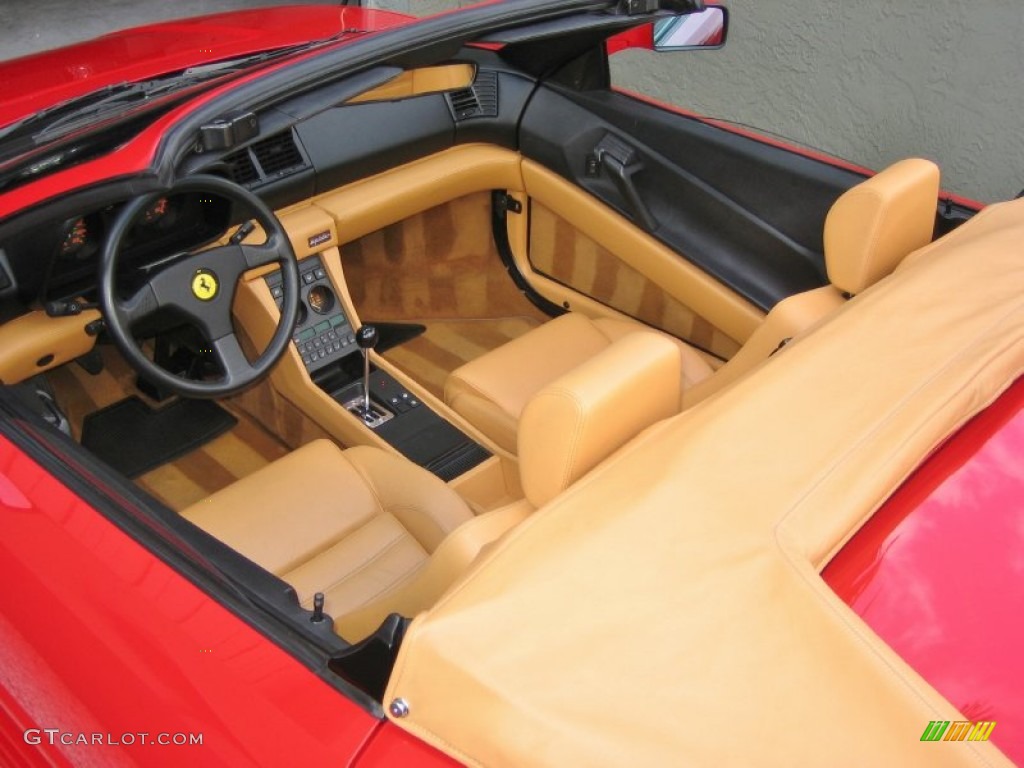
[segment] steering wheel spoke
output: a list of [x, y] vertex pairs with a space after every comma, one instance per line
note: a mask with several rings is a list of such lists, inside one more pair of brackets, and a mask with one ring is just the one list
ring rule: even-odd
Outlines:
[[[299, 300], [299, 278], [295, 255], [286, 232], [272, 210], [250, 191], [219, 176], [194, 176], [180, 181], [171, 188], [134, 199], [121, 210], [111, 226], [100, 261], [100, 301], [111, 337], [129, 362], [142, 373], [176, 393], [189, 397], [218, 397], [232, 395], [266, 375], [287, 349], [297, 319]], [[137, 220], [156, 198], [180, 194], [218, 195], [251, 212], [268, 237], [261, 245], [231, 243], [188, 254], [150, 277], [149, 282], [128, 299], [118, 299], [115, 283], [118, 255]], [[209, 339], [225, 373], [219, 380], [190, 380], [171, 374], [144, 356], [132, 332], [133, 325], [160, 309], [170, 310], [194, 323]], [[246, 358], [232, 324], [232, 305], [238, 280], [246, 270], [279, 262], [283, 279], [284, 297], [279, 323], [264, 351], [252, 363]]]
[[236, 334], [232, 332], [218, 338], [211, 342], [214, 351], [224, 370], [225, 381], [231, 382], [244, 377], [251, 371], [252, 365], [246, 357], [239, 342]]
[[115, 307], [120, 316], [121, 321], [130, 328], [140, 321], [153, 314], [160, 308], [160, 302], [151, 284], [146, 284], [128, 299], [116, 299]]
[[276, 263], [281, 260], [281, 245], [277, 236], [271, 236], [263, 244], [240, 244], [240, 248], [247, 268], [250, 269]]

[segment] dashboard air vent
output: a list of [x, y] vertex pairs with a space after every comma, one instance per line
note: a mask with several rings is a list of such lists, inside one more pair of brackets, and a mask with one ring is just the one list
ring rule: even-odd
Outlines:
[[492, 71], [480, 71], [471, 87], [446, 94], [449, 107], [456, 122], [479, 117], [496, 117], [498, 113], [498, 86], [497, 73]]
[[225, 156], [223, 159], [228, 168], [228, 172], [231, 180], [240, 185], [247, 186], [252, 184], [259, 180], [259, 173], [251, 157], [248, 149], [242, 149]]
[[252, 145], [252, 150], [258, 164], [267, 180], [282, 176], [300, 168], [304, 165], [304, 161], [290, 130], [257, 142]]
[[291, 131], [289, 130], [269, 137], [222, 157], [230, 178], [237, 183], [250, 188], [271, 182], [300, 171], [307, 167], [307, 163]]

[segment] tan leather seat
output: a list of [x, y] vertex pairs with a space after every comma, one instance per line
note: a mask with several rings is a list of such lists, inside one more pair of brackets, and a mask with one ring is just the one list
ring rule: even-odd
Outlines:
[[303, 606], [311, 608], [315, 592], [325, 593], [325, 611], [335, 618], [336, 631], [348, 640], [357, 640], [373, 631], [393, 609], [411, 615], [430, 604], [458, 574], [459, 568], [448, 568], [444, 579], [433, 578], [427, 594], [409, 589], [432, 555], [452, 532], [475, 519], [472, 512], [458, 494], [433, 475], [405, 459], [374, 447], [355, 447], [343, 451], [329, 441], [317, 439], [183, 511], [183, 516], [294, 587]]
[[850, 189], [835, 202], [827, 215], [823, 235], [825, 259], [830, 285], [788, 297], [776, 305], [741, 350], [711, 377], [684, 392], [683, 407], [690, 407], [743, 376], [765, 360], [786, 341], [809, 330], [842, 306], [849, 297], [860, 293], [891, 273], [909, 254], [931, 242], [934, 231], [940, 178], [939, 168], [931, 161], [913, 158], [898, 162]]
[[650, 426], [675, 414], [678, 410], [681, 381], [681, 359], [677, 344], [662, 334], [643, 331], [625, 335], [591, 358], [541, 389], [524, 408], [518, 431], [520, 478], [527, 500], [535, 507], [543, 506]]
[[850, 295], [858, 294], [888, 275], [912, 252], [930, 243], [934, 235], [939, 191], [940, 173], [938, 166], [930, 160], [911, 158], [894, 164], [844, 193], [831, 208], [826, 218], [823, 237], [827, 274], [832, 286]]
[[[744, 346], [732, 359], [715, 372], [700, 352], [676, 339], [682, 359], [682, 392], [680, 407], [688, 407], [729, 385], [761, 363], [786, 340], [810, 328], [841, 306], [850, 295], [858, 294], [893, 271], [903, 258], [932, 240], [939, 187], [939, 169], [934, 163], [919, 158], [900, 161], [847, 191], [834, 203], [826, 219], [823, 238], [829, 285], [787, 298], [774, 307]], [[581, 364], [626, 334], [652, 330], [635, 321], [590, 318], [574, 313], [557, 318], [451, 372], [445, 384], [445, 402], [503, 449], [515, 454], [520, 417], [527, 402], [544, 386]]]
[[474, 516], [461, 497], [438, 478], [404, 458], [371, 446], [340, 449], [328, 440], [313, 441], [181, 512], [184, 517], [291, 585], [308, 610], [317, 591], [325, 594], [325, 611], [334, 618], [336, 631], [351, 643], [368, 636], [392, 611], [410, 617], [430, 607], [472, 564], [480, 552], [647, 427], [677, 411], [681, 376], [678, 346], [659, 334], [646, 332], [627, 335], [543, 389], [528, 404], [520, 433], [525, 500]]
[[[659, 333], [637, 322], [606, 318], [592, 319], [577, 313], [570, 313], [552, 320], [457, 369], [445, 380], [445, 400], [451, 407], [503, 448], [513, 454], [517, 452], [518, 423], [526, 404], [545, 386], [589, 360], [623, 337], [637, 333]], [[698, 351], [673, 337], [660, 334], [674, 343], [680, 353], [682, 385], [691, 386], [712, 374], [712, 367]]]

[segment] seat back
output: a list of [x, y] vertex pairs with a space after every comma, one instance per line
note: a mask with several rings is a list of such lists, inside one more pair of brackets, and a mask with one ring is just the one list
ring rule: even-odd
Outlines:
[[679, 408], [681, 381], [681, 356], [677, 345], [660, 334], [642, 331], [625, 335], [599, 353], [542, 389], [527, 403], [519, 422], [518, 445], [521, 483], [527, 499], [536, 507], [545, 504], [650, 425], [677, 413]]
[[826, 266], [830, 282], [839, 290], [851, 295], [858, 294], [892, 272], [903, 258], [930, 242], [934, 233], [940, 174], [936, 163], [918, 158], [911, 158], [894, 164], [844, 193], [833, 205], [826, 218], [823, 237]]
[[736, 355], [710, 377], [683, 392], [683, 408], [691, 407], [746, 375], [790, 339], [810, 329], [842, 306], [847, 297], [861, 292], [892, 272], [904, 258], [931, 241], [934, 230], [939, 187], [939, 168], [932, 161], [913, 158], [896, 163], [847, 191], [832, 206], [825, 222], [824, 237], [826, 267], [831, 284], [787, 297], [772, 308], [763, 322]]

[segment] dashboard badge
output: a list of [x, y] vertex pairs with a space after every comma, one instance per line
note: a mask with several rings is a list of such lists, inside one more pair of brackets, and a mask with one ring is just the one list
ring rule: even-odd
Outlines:
[[202, 301], [211, 301], [217, 296], [219, 289], [219, 285], [217, 277], [211, 270], [205, 269], [199, 269], [194, 273], [191, 284], [191, 288], [192, 292], [196, 298]]

